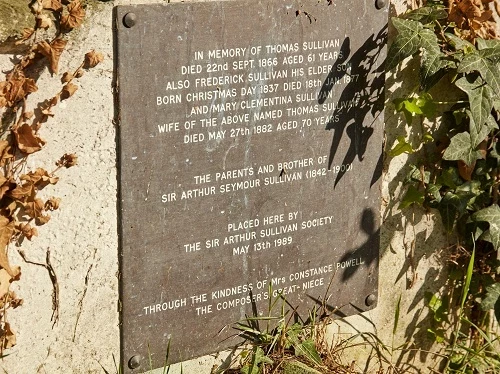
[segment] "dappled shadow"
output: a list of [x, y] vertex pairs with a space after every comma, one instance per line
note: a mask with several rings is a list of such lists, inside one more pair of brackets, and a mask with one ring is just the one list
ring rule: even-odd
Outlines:
[[[332, 104], [332, 113], [326, 126], [326, 130], [332, 130], [333, 134], [328, 163], [328, 168], [332, 167], [340, 144], [344, 138], [344, 133], [348, 137], [349, 147], [340, 164], [351, 164], [357, 157], [360, 162], [364, 159], [369, 140], [374, 132], [374, 120], [369, 123], [364, 123], [369, 113], [375, 120], [384, 110], [384, 86], [385, 78], [384, 63], [378, 60], [384, 58], [382, 52], [386, 44], [387, 34], [387, 27], [385, 27], [376, 35], [372, 35], [352, 54], [349, 36], [345, 38], [340, 49], [341, 53], [331, 69], [318, 95], [318, 103], [323, 104], [327, 98], [333, 94], [333, 88], [337, 85], [346, 84], [337, 103]], [[372, 179], [372, 185], [380, 178], [382, 169], [382, 159], [379, 154], [379, 160]], [[335, 185], [344, 177], [346, 171], [342, 171], [337, 174]]]

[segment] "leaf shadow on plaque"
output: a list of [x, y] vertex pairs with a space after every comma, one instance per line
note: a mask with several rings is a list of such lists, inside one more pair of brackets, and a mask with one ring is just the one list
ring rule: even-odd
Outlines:
[[338, 262], [341, 263], [354, 259], [361, 259], [361, 265], [357, 266], [351, 266], [344, 268], [340, 275], [342, 282], [345, 282], [355, 275], [358, 270], [370, 268], [375, 262], [378, 267], [379, 253], [379, 248], [380, 228], [377, 229], [375, 213], [372, 209], [364, 209], [362, 215], [360, 226], [361, 231], [367, 235], [366, 241], [360, 246], [354, 249], [348, 251], [342, 256]]
[[[387, 35], [387, 27], [384, 27], [379, 33], [368, 38], [359, 49], [352, 53], [350, 38], [346, 37], [341, 45], [340, 52], [321, 88], [318, 97], [318, 104], [323, 105], [327, 99], [335, 94], [334, 89], [339, 84], [346, 83], [336, 104], [331, 102], [332, 113], [325, 129], [333, 131], [332, 142], [329, 155], [328, 168], [331, 169], [335, 159], [337, 151], [345, 133], [349, 139], [349, 147], [340, 165], [349, 165], [357, 158], [362, 161], [365, 155], [369, 141], [374, 132], [376, 118], [384, 112], [384, 101], [385, 63], [379, 61], [386, 43]], [[381, 151], [371, 181], [371, 186], [381, 177], [383, 156]], [[340, 182], [347, 170], [340, 169], [335, 180], [335, 186]], [[373, 119], [371, 123], [365, 124], [365, 119], [370, 114]]]

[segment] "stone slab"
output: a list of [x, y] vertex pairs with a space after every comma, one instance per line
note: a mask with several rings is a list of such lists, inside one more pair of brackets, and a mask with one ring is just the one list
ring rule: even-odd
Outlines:
[[147, 369], [150, 357], [154, 367], [161, 366], [170, 343], [169, 362], [178, 362], [236, 345], [242, 341], [231, 325], [247, 316], [267, 316], [269, 301], [283, 296], [303, 319], [313, 307], [343, 317], [376, 307], [378, 275], [380, 188], [383, 127], [383, 96], [387, 11], [376, 9], [373, 1], [351, 3], [285, 0], [267, 0], [125, 6], [115, 8], [119, 120], [122, 358], [129, 373]]

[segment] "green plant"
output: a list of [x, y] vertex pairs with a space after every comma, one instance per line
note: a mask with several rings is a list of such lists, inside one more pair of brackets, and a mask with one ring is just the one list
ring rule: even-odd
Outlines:
[[[257, 316], [249, 317], [242, 321], [236, 323], [235, 328], [244, 339], [251, 344], [251, 350], [243, 350], [241, 356], [243, 360], [240, 371], [241, 374], [259, 374], [267, 366], [279, 366], [282, 359], [287, 356], [302, 357], [311, 365], [321, 367], [323, 363], [321, 357], [316, 348], [315, 330], [316, 326], [316, 310], [314, 309], [310, 312], [308, 321], [303, 320], [288, 303], [282, 294], [278, 293], [275, 298], [269, 298], [267, 316], [261, 317]], [[273, 290], [269, 289], [269, 293], [271, 296]], [[277, 315], [274, 311], [279, 308]], [[266, 325], [263, 329], [260, 324]]]
[[[479, 1], [427, 1], [427, 5], [392, 19], [397, 35], [388, 52], [387, 70], [395, 69], [408, 57], [419, 64], [419, 81], [409, 95], [394, 100], [395, 111], [403, 114], [411, 136], [398, 138], [389, 155], [393, 157], [406, 153], [416, 160], [407, 177], [407, 190], [400, 204], [401, 210], [418, 204], [429, 211], [437, 211], [451, 240], [456, 243], [452, 260], [465, 275], [452, 277], [449, 290], [443, 296], [429, 295], [429, 305], [433, 328], [429, 329], [436, 341], [447, 345], [450, 351], [445, 368], [450, 371], [471, 372], [478, 369], [478, 362], [489, 370], [497, 370], [498, 355], [491, 350], [497, 340], [488, 329], [491, 308], [500, 322], [500, 276], [497, 257], [500, 246], [500, 215], [499, 198], [500, 176], [500, 43], [492, 29], [491, 12]], [[463, 291], [458, 298], [455, 291], [459, 289]], [[458, 313], [451, 312], [458, 305]], [[453, 332], [447, 334], [451, 325]]]

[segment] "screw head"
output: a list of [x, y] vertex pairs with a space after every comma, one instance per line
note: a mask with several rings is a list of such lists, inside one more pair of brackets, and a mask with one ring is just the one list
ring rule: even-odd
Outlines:
[[381, 9], [385, 8], [387, 4], [387, 0], [376, 0], [375, 3], [375, 7], [380, 10]]
[[123, 23], [125, 27], [129, 28], [133, 27], [136, 23], [137, 19], [137, 17], [135, 13], [129, 12], [131, 13], [127, 13], [123, 18]]
[[377, 296], [373, 294], [371, 294], [366, 297], [365, 302], [366, 306], [370, 307], [370, 306], [374, 305], [377, 300]]
[[139, 355], [135, 355], [131, 357], [128, 362], [128, 367], [131, 369], [135, 369], [139, 367], [140, 367], [141, 363], [141, 358]]

